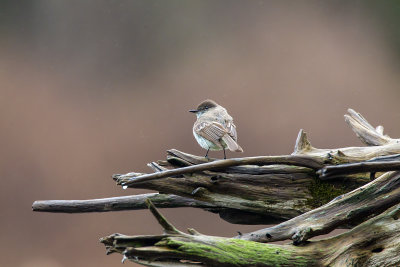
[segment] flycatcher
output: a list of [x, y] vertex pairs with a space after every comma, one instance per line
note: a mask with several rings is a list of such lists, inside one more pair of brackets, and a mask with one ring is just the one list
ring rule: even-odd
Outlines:
[[208, 153], [210, 150], [217, 151], [224, 150], [224, 159], [226, 159], [226, 154], [225, 150], [227, 147], [230, 151], [239, 152], [243, 152], [243, 149], [238, 145], [236, 127], [233, 122], [233, 118], [228, 114], [226, 109], [212, 100], [205, 100], [194, 110], [189, 110], [197, 115], [197, 119], [193, 127], [193, 133], [196, 140], [201, 147], [207, 150], [205, 157], [208, 158]]

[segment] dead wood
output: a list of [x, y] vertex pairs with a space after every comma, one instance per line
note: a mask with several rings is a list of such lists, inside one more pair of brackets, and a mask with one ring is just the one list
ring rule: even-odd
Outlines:
[[260, 242], [269, 242], [289, 239], [293, 240], [294, 244], [300, 244], [313, 237], [328, 233], [335, 229], [350, 225], [357, 225], [399, 203], [400, 203], [400, 172], [388, 172], [371, 182], [348, 193], [338, 197], [327, 204], [289, 220], [275, 226], [238, 236], [235, 238]]
[[123, 261], [128, 260], [147, 266], [258, 266], [364, 266], [378, 267], [389, 266], [399, 266], [400, 260], [400, 206], [396, 205], [377, 216], [372, 218], [343, 234], [323, 240], [310, 242], [301, 246], [266, 244], [245, 240], [203, 235], [192, 229], [189, 229], [189, 235], [178, 230], [163, 217], [149, 201], [149, 206], [153, 214], [165, 230], [163, 235], [145, 236], [130, 236], [115, 234], [99, 239], [106, 247], [108, 253], [119, 253], [123, 255]]
[[115, 197], [98, 199], [82, 200], [53, 200], [35, 201], [32, 206], [33, 211], [42, 212], [67, 213], [105, 212], [113, 211], [134, 210], [144, 209], [147, 208], [145, 201], [149, 198], [157, 207], [164, 208], [193, 207], [207, 209], [217, 208], [215, 206], [209, 203], [199, 201], [174, 195], [154, 193], [149, 193], [147, 194]]
[[[170, 197], [170, 201], [153, 201], [157, 207], [169, 207], [192, 206], [219, 213], [222, 218], [232, 223], [247, 224], [266, 224], [280, 222], [293, 218], [329, 202], [333, 198], [355, 189], [369, 182], [371, 177], [370, 169], [363, 169], [366, 164], [375, 164], [374, 157], [400, 154], [400, 145], [397, 139], [393, 139], [383, 134], [382, 127], [374, 128], [359, 114], [350, 109], [348, 115], [344, 116], [347, 122], [363, 142], [374, 146], [366, 147], [350, 147], [335, 149], [318, 149], [313, 147], [305, 132], [301, 129], [297, 138], [293, 154], [284, 156], [266, 156], [207, 161], [207, 159], [175, 150], [169, 150], [166, 161], [153, 162], [148, 165], [156, 172], [148, 174], [139, 173], [117, 174], [112, 177], [118, 184], [126, 187], [156, 190], [161, 193], [158, 197], [166, 195]], [[145, 196], [137, 196], [137, 199], [132, 196], [128, 205], [125, 199], [114, 199], [112, 205], [108, 205], [100, 200], [94, 202], [90, 200], [78, 202], [52, 202], [44, 201], [34, 204], [35, 210], [45, 211], [74, 212], [79, 208], [90, 210], [85, 204], [98, 206], [92, 210], [102, 211], [144, 208], [143, 200]], [[362, 168], [354, 169], [348, 172], [350, 164], [364, 164]], [[378, 170], [374, 169], [373, 174], [377, 171], [384, 171], [396, 169], [391, 162], [392, 165]], [[178, 198], [186, 200], [176, 204]], [[340, 168], [345, 168], [345, 171], [337, 173]], [[333, 179], [329, 179], [330, 173], [334, 174]]]

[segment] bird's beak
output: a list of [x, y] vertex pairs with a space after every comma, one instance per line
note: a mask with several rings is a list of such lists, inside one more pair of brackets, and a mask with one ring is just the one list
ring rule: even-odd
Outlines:
[[189, 112], [196, 113], [199, 111], [197, 110], [189, 110]]

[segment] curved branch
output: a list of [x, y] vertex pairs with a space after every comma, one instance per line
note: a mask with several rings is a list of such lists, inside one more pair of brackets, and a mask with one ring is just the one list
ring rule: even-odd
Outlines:
[[170, 177], [178, 177], [182, 175], [196, 173], [208, 170], [216, 170], [223, 169], [235, 166], [248, 165], [254, 165], [258, 166], [282, 164], [306, 167], [316, 170], [329, 165], [357, 162], [369, 160], [375, 157], [397, 154], [400, 154], [400, 139], [393, 139], [383, 134], [383, 127], [381, 126], [374, 128], [358, 113], [351, 109], [348, 109], [349, 115], [345, 115], [346, 121], [361, 140], [365, 143], [375, 147], [353, 147], [334, 149], [317, 149], [312, 147], [305, 132], [301, 129], [298, 135], [295, 146], [295, 150], [292, 155], [282, 156], [263, 156], [257, 157], [237, 158], [207, 162], [198, 157], [180, 152], [172, 149], [169, 153], [177, 155], [169, 158], [169, 163], [177, 163], [182, 168], [167, 169], [169, 168], [158, 168], [155, 163], [150, 164], [157, 173], [146, 174], [140, 173], [116, 174], [112, 176], [118, 184], [126, 187], [145, 182]]
[[360, 139], [364, 144], [371, 146], [378, 146], [400, 141], [397, 139], [393, 139], [388, 136], [383, 134], [383, 126], [378, 126], [375, 128], [370, 124], [368, 122], [363, 116], [352, 109], [348, 109], [349, 116], [344, 114], [345, 120]]
[[281, 164], [305, 167], [317, 170], [323, 167], [322, 161], [311, 157], [305, 156], [285, 155], [287, 156], [263, 156], [255, 157], [235, 158], [215, 161], [192, 166], [185, 167], [148, 174], [129, 173], [124, 175], [118, 174], [113, 174], [113, 178], [120, 185], [129, 187], [135, 184], [163, 178], [205, 171], [228, 168], [229, 167], [245, 165], [255, 165], [260, 166]]

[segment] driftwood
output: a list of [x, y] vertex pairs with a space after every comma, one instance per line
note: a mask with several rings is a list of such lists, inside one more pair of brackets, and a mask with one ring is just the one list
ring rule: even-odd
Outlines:
[[[35, 201], [32, 210], [51, 212], [95, 212], [142, 209], [148, 206], [165, 230], [164, 235], [148, 236], [128, 236], [117, 234], [101, 239], [110, 252], [120, 252], [126, 259], [150, 266], [328, 266], [396, 266], [400, 263], [399, 250], [399, 220], [400, 186], [400, 146], [400, 140], [384, 135], [382, 126], [372, 127], [361, 115], [350, 109], [344, 119], [364, 144], [369, 146], [331, 149], [318, 149], [313, 147], [302, 129], [299, 133], [292, 155], [237, 158], [225, 160], [208, 159], [169, 149], [166, 161], [153, 162], [149, 164], [155, 173], [130, 173], [113, 175], [113, 179], [122, 187], [152, 189], [160, 193], [91, 200], [71, 200]], [[218, 213], [221, 218], [232, 223], [253, 224], [280, 223], [272, 227], [230, 238], [213, 237], [200, 234], [191, 229], [187, 235], [177, 230], [162, 217], [152, 203], [158, 207], [195, 207]], [[309, 242], [310, 238], [328, 233], [336, 228], [354, 228], [347, 233], [325, 240]], [[291, 239], [294, 245], [275, 245], [262, 243]]]

